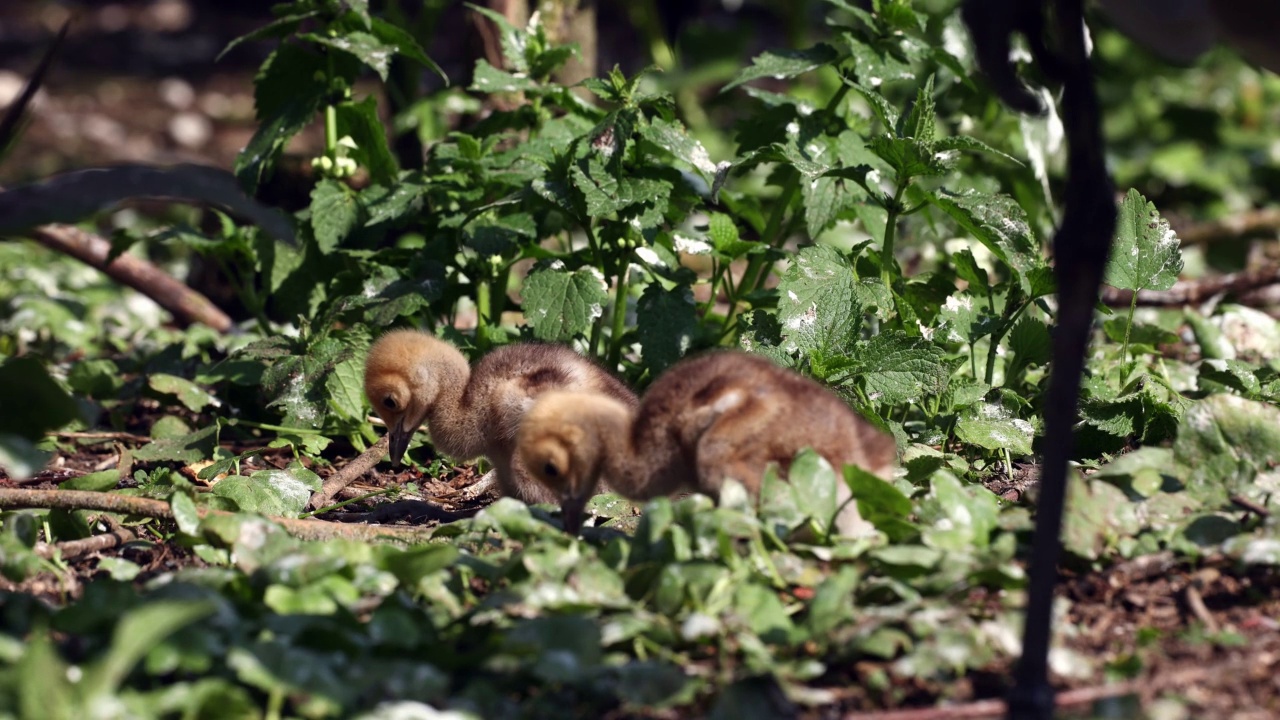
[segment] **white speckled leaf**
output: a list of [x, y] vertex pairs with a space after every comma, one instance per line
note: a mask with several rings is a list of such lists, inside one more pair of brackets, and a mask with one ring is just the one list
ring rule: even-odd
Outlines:
[[523, 288], [525, 318], [539, 340], [562, 341], [589, 330], [593, 321], [601, 315], [608, 300], [607, 287], [602, 276], [593, 268], [582, 268], [572, 273], [555, 267], [530, 273]]
[[1007, 449], [1011, 455], [1031, 455], [1034, 429], [1028, 421], [1015, 417], [1012, 411], [1002, 404], [984, 402], [973, 405], [961, 416], [956, 425], [956, 434], [962, 441], [992, 450]]
[[1161, 217], [1155, 207], [1134, 189], [1130, 189], [1119, 210], [1113, 250], [1106, 269], [1105, 282], [1117, 288], [1136, 291], [1143, 289], [1166, 290], [1172, 287], [1183, 267], [1179, 240], [1165, 219]]

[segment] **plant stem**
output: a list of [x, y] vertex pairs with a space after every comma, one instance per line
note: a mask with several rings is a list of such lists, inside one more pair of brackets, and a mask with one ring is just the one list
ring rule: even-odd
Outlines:
[[269, 430], [277, 432], [284, 432], [301, 435], [322, 435], [325, 433], [320, 430], [276, 425], [232, 418], [223, 421], [223, 426], [243, 426], [258, 429]]
[[989, 386], [993, 382], [995, 362], [999, 344], [1024, 310], [1032, 303], [1026, 302], [1019, 305], [1006, 321], [1002, 323], [997, 331], [991, 334], [985, 372], [985, 381]]
[[1122, 347], [1122, 363], [1128, 362], [1129, 358], [1128, 351], [1131, 330], [1136, 309], [1136, 305], [1139, 292], [1135, 291], [1132, 294], [1131, 304], [1128, 313], [1124, 339]]
[[901, 198], [906, 188], [906, 183], [899, 185], [895, 191], [894, 197], [886, 209], [887, 213], [885, 231], [881, 253], [881, 278], [886, 287], [892, 292], [894, 277], [898, 274], [894, 252], [896, 237], [896, 224], [901, 211]]
[[[336, 159], [337, 134], [336, 111], [336, 106], [331, 102], [325, 105], [325, 152], [328, 157]], [[328, 81], [331, 90], [333, 85], [335, 71], [332, 53], [328, 53], [326, 57], [327, 61]]]
[[476, 288], [476, 312], [477, 316], [476, 337], [477, 344], [480, 350], [486, 350], [488, 346], [485, 329], [489, 323], [491, 308], [491, 280], [486, 277], [478, 282]]
[[622, 258], [619, 264], [620, 268], [616, 274], [616, 283], [612, 322], [612, 332], [610, 340], [610, 349], [607, 360], [608, 368], [615, 369], [619, 363], [622, 349], [622, 338], [625, 332], [626, 324], [626, 308], [628, 288], [627, 278], [629, 269], [629, 253]]

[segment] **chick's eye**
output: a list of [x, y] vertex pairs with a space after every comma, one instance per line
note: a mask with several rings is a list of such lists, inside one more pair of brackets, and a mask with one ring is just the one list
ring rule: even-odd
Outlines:
[[559, 475], [559, 471], [557, 467], [554, 463], [549, 462], [545, 464], [543, 469], [544, 473], [547, 477], [556, 477]]
[[385, 408], [393, 411], [398, 409], [398, 404], [394, 397], [389, 395], [383, 399], [382, 403]]

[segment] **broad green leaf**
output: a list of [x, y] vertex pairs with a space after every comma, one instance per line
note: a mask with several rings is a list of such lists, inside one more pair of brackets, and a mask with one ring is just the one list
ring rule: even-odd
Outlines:
[[926, 197], [950, 216], [963, 228], [1001, 260], [1017, 272], [1024, 293], [1031, 295], [1031, 285], [1028, 274], [1044, 265], [1039, 246], [1031, 230], [1026, 214], [1013, 198], [1002, 195], [992, 195], [971, 192], [962, 194], [930, 193]]
[[814, 522], [820, 530], [825, 531], [830, 528], [837, 509], [837, 483], [842, 481], [827, 460], [811, 449], [805, 449], [798, 453], [788, 471], [788, 476], [795, 498], [797, 508]]
[[349, 54], [376, 72], [383, 81], [387, 81], [391, 59], [396, 54], [397, 48], [370, 33], [361, 31], [344, 32], [334, 37], [316, 33], [300, 34], [299, 38], [311, 41]]
[[753, 58], [751, 65], [739, 73], [736, 78], [724, 87], [721, 92], [729, 90], [740, 85], [760, 78], [769, 77], [780, 80], [795, 77], [836, 61], [839, 56], [835, 48], [824, 42], [803, 50], [775, 50], [767, 51]]
[[782, 334], [787, 346], [807, 350], [840, 347], [853, 339], [860, 325], [859, 309], [856, 299], [855, 279], [851, 268], [838, 251], [828, 246], [812, 246], [800, 250], [780, 279], [778, 287], [778, 319], [782, 326]]
[[926, 148], [933, 150], [936, 119], [933, 91], [934, 85], [933, 76], [930, 76], [922, 87], [918, 89], [916, 98], [907, 116], [903, 117], [901, 126], [898, 130], [898, 137], [903, 138], [910, 138], [916, 140]]
[[1128, 498], [1122, 490], [1107, 482], [1082, 478], [1076, 472], [1069, 476], [1067, 506], [1064, 519], [1063, 538], [1064, 549], [1080, 557], [1090, 560], [1096, 560], [1123, 539], [1135, 536], [1141, 529], [1142, 525], [1138, 515], [1138, 504]]
[[318, 247], [324, 255], [332, 252], [347, 235], [359, 225], [359, 209], [353, 194], [343, 183], [330, 179], [325, 179], [318, 182], [311, 194], [311, 221]]
[[1020, 166], [1023, 164], [1014, 157], [995, 149], [972, 137], [960, 135], [948, 137], [936, 140], [933, 145], [934, 150], [939, 152], [952, 151], [968, 151], [986, 154], [1010, 161]]
[[691, 288], [687, 285], [679, 285], [671, 290], [665, 290], [655, 281], [647, 286], [636, 307], [637, 321], [637, 334], [645, 364], [654, 376], [673, 364], [687, 353], [692, 345], [698, 326], [695, 304]]
[[121, 618], [115, 628], [110, 648], [103, 659], [86, 673], [83, 681], [86, 694], [91, 697], [115, 693], [135, 665], [156, 645], [177, 631], [213, 613], [217, 606], [209, 601], [189, 601], [169, 600], [155, 602], [133, 609]]
[[357, 147], [350, 152], [352, 157], [369, 171], [370, 177], [374, 183], [390, 184], [396, 181], [397, 163], [387, 142], [385, 126], [378, 116], [376, 97], [370, 96], [359, 102], [346, 101], [335, 105], [338, 133], [339, 137], [349, 136]]
[[996, 496], [981, 485], [966, 485], [944, 469], [931, 477], [930, 492], [921, 504], [920, 523], [923, 541], [926, 545], [954, 552], [967, 552], [988, 546], [992, 534], [997, 526], [999, 508]]
[[675, 120], [670, 121], [659, 118], [652, 118], [649, 122], [641, 125], [639, 129], [642, 138], [668, 152], [677, 159], [689, 165], [700, 174], [709, 185], [714, 181], [718, 168], [701, 142], [694, 138], [680, 122]]
[[1041, 320], [1031, 317], [1024, 317], [1011, 329], [1008, 341], [1009, 349], [1013, 352], [1019, 363], [1026, 365], [1046, 365], [1052, 357], [1052, 339], [1047, 325]]
[[133, 451], [134, 459], [142, 462], [173, 461], [187, 463], [193, 463], [209, 457], [213, 451], [216, 439], [217, 425], [212, 425], [181, 437], [156, 440]]
[[413, 36], [396, 25], [376, 16], [369, 18], [371, 33], [385, 44], [394, 48], [397, 54], [421, 64], [441, 77], [447, 87], [449, 79], [441, 67], [428, 56]]
[[854, 354], [856, 369], [853, 379], [861, 379], [869, 401], [878, 404], [896, 405], [904, 403], [919, 403], [944, 391], [951, 375], [951, 368], [943, 348], [925, 340], [896, 332], [883, 332], [857, 345]]
[[739, 231], [732, 218], [724, 213], [711, 213], [707, 234], [716, 253], [724, 259], [733, 260], [748, 254], [754, 254], [765, 251], [766, 247], [764, 243], [744, 240], [740, 239]]
[[1234, 395], [1218, 394], [1201, 400], [1186, 411], [1174, 445], [1175, 460], [1192, 469], [1189, 485], [1207, 502], [1220, 502], [1250, 482], [1258, 471], [1273, 468], [1280, 463], [1280, 409], [1273, 405], [1249, 400]]
[[41, 470], [51, 457], [50, 453], [37, 449], [33, 441], [25, 437], [10, 433], [0, 433], [0, 469], [4, 470], [11, 479], [25, 479], [33, 476]]
[[180, 531], [188, 535], [197, 535], [199, 531], [200, 519], [194, 502], [190, 496], [184, 492], [178, 490], [170, 499], [170, 504], [177, 524]]
[[1145, 289], [1166, 290], [1172, 287], [1183, 267], [1179, 239], [1153, 205], [1134, 189], [1130, 189], [1119, 209], [1111, 256], [1106, 267], [1105, 282], [1117, 288], [1135, 291]]
[[1253, 366], [1238, 360], [1206, 359], [1201, 362], [1199, 370], [1200, 390], [1208, 390], [1215, 383], [1226, 387], [1246, 396], [1259, 396], [1262, 392], [1262, 387]]
[[304, 469], [295, 467], [285, 470], [267, 470], [255, 472], [251, 477], [235, 476], [229, 477], [214, 485], [213, 494], [234, 500], [241, 511], [261, 514], [267, 516], [295, 516], [304, 510], [312, 492], [320, 490], [322, 484], [317, 475]]
[[472, 79], [471, 90], [476, 92], [489, 93], [509, 93], [522, 92], [537, 93], [541, 88], [537, 83], [526, 76], [514, 74], [493, 66], [482, 58], [477, 60]]
[[530, 273], [523, 287], [523, 312], [536, 337], [542, 340], [557, 341], [567, 340], [578, 334], [587, 333], [594, 321], [601, 316], [608, 301], [607, 285], [598, 270], [589, 267], [569, 272], [556, 265]]
[[282, 43], [268, 57], [255, 79], [255, 99], [256, 115], [260, 125], [251, 140], [237, 157], [234, 166], [235, 175], [249, 193], [255, 192], [266, 170], [290, 139], [303, 128], [313, 122], [328, 93], [327, 81], [322, 76], [318, 77], [314, 70], [325, 62], [320, 54], [299, 43]]
[[363, 385], [364, 370], [362, 363], [355, 359], [349, 359], [338, 363], [327, 377], [325, 382], [330, 408], [343, 418], [363, 422], [365, 415], [365, 405]]
[[948, 297], [939, 311], [938, 316], [939, 327], [945, 340], [949, 342], [971, 344], [993, 332], [998, 327], [999, 319], [989, 313], [986, 303], [981, 299], [967, 292], [961, 292]]
[[961, 414], [956, 425], [956, 435], [963, 441], [991, 450], [1006, 450], [1013, 456], [1029, 455], [1032, 451], [1033, 427], [1029, 422], [1015, 416], [1012, 410], [1002, 403], [983, 402], [971, 406]]
[[194, 383], [178, 376], [160, 373], [156, 373], [148, 377], [148, 384], [154, 390], [160, 393], [174, 396], [188, 409], [193, 412], [199, 412], [208, 406], [220, 407], [221, 403], [209, 393]]
[[[114, 469], [91, 473], [70, 479], [60, 484], [60, 488], [71, 490], [82, 490], [104, 492], [115, 489], [121, 479], [119, 471]], [[0, 461], [0, 466], [3, 466], [3, 461]]]

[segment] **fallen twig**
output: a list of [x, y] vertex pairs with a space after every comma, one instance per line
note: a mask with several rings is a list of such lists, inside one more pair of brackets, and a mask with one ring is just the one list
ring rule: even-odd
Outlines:
[[[1263, 287], [1280, 283], [1280, 265], [1271, 264], [1260, 268], [1195, 280], [1181, 280], [1175, 283], [1172, 288], [1163, 291], [1143, 290], [1137, 293], [1137, 305], [1142, 306], [1175, 306], [1200, 304], [1219, 294], [1228, 293], [1242, 297]], [[1130, 305], [1134, 296], [1133, 291], [1104, 286], [1101, 299], [1107, 306], [1126, 307]]]
[[134, 255], [123, 254], [107, 264], [112, 245], [108, 240], [70, 225], [49, 224], [37, 227], [30, 232], [31, 237], [47, 247], [75, 258], [101, 271], [113, 279], [146, 295], [170, 313], [182, 324], [203, 323], [222, 334], [232, 329], [232, 320], [205, 296], [168, 275], [154, 265]]
[[389, 440], [389, 435], [384, 434], [376, 443], [359, 456], [325, 480], [320, 491], [313, 493], [309, 502], [309, 507], [313, 509], [319, 509], [328, 505], [337, 494], [356, 479], [375, 466], [387, 452]]
[[1237, 239], [1251, 235], [1280, 230], [1280, 208], [1264, 208], [1230, 216], [1214, 221], [1185, 226], [1177, 229], [1177, 233], [1183, 245], [1191, 245], [1223, 240]]
[[[174, 514], [168, 503], [159, 500], [92, 491], [0, 489], [0, 509], [40, 508], [74, 510], [91, 510], [172, 520]], [[295, 537], [305, 540], [325, 540], [337, 538], [360, 540], [392, 539], [404, 542], [424, 541], [430, 538], [431, 529], [356, 525], [347, 525], [318, 520], [304, 520], [280, 517], [264, 517], [268, 521], [276, 524]], [[235, 516], [229, 512], [202, 508], [197, 510], [200, 517]]]
[[42, 557], [50, 558], [56, 555], [66, 561], [88, 553], [106, 550], [135, 540], [136, 536], [130, 529], [117, 525], [107, 532], [82, 539], [51, 544], [45, 543], [38, 543], [35, 547], [35, 552]]
[[1264, 518], [1268, 517], [1272, 514], [1269, 509], [1251, 500], [1239, 495], [1233, 495], [1228, 499], [1236, 506]]
[[52, 437], [70, 439], [101, 439], [140, 443], [151, 443], [151, 437], [124, 432], [102, 431], [84, 431], [76, 432], [65, 431], [48, 433]]

